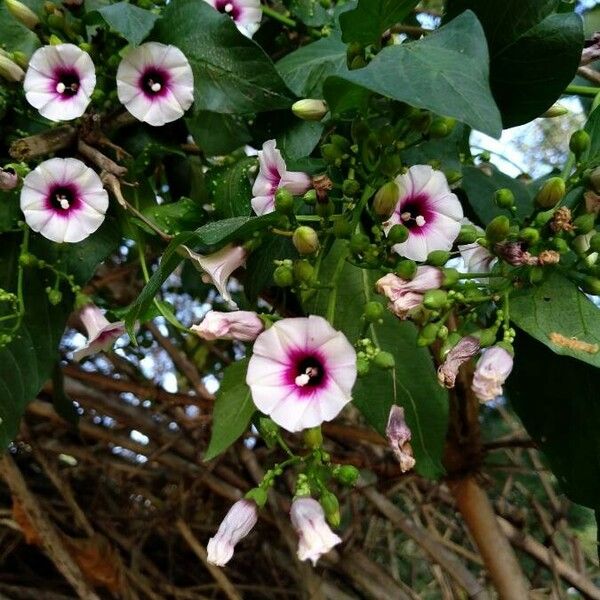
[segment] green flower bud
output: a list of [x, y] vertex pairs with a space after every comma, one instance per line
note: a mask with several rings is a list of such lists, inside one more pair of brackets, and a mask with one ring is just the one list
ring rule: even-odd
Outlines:
[[569, 110], [565, 107], [559, 104], [555, 104], [546, 111], [546, 112], [541, 115], [542, 118], [553, 118], [557, 117], [562, 116], [569, 113]]
[[585, 152], [589, 149], [591, 143], [591, 139], [589, 135], [586, 131], [582, 130], [576, 130], [571, 136], [569, 143], [569, 148], [578, 160], [582, 155]]
[[22, 80], [25, 74], [23, 70], [20, 66], [4, 55], [0, 54], [0, 77], [1, 77], [10, 82], [18, 82]]
[[600, 233], [596, 233], [591, 237], [590, 242], [590, 250], [594, 252], [600, 252]]
[[328, 113], [328, 106], [325, 101], [318, 99], [305, 99], [295, 102], [292, 106], [292, 112], [299, 118], [308, 121], [319, 121]]
[[63, 31], [65, 25], [65, 21], [64, 16], [61, 12], [57, 12], [50, 14], [47, 18], [47, 23], [51, 28]]
[[49, 38], [48, 43], [49, 41], [49, 45], [56, 46], [56, 45], [60, 45], [64, 43], [62, 39], [53, 33]]
[[374, 197], [372, 207], [375, 214], [384, 219], [388, 218], [393, 211], [398, 201], [399, 193], [399, 188], [395, 181], [390, 181], [379, 188]]
[[26, 28], [33, 30], [40, 23], [39, 17], [27, 6], [18, 0], [5, 0], [5, 5], [14, 18], [21, 22]]
[[317, 193], [315, 189], [310, 189], [305, 193], [303, 197], [303, 201], [307, 204], [312, 205], [316, 203], [317, 199]]
[[408, 259], [404, 259], [399, 262], [396, 267], [395, 272], [399, 277], [405, 280], [411, 280], [415, 276], [417, 268], [416, 262]]
[[279, 188], [276, 192], [274, 196], [274, 202], [276, 211], [285, 214], [290, 214], [293, 212], [294, 204], [294, 198], [290, 191], [284, 188]]
[[335, 495], [325, 490], [320, 497], [320, 502], [328, 522], [334, 527], [338, 527], [340, 523], [341, 519], [339, 507], [339, 503]]
[[342, 160], [344, 154], [343, 150], [334, 144], [329, 143], [321, 146], [321, 154], [323, 158], [326, 162], [330, 164], [334, 164], [338, 161]]
[[427, 262], [429, 265], [436, 266], [440, 267], [446, 264], [450, 258], [450, 252], [441, 250], [436, 250], [429, 253], [427, 257]]
[[357, 373], [358, 377], [363, 377], [369, 374], [370, 366], [370, 362], [366, 358], [362, 357], [358, 357], [356, 365], [357, 365]]
[[329, 137], [332, 144], [333, 144], [345, 153], [350, 151], [350, 143], [347, 138], [341, 135], [337, 134], [333, 134]]
[[477, 230], [475, 226], [468, 224], [462, 225], [457, 239], [457, 244], [467, 244], [474, 243], [482, 234]]
[[62, 294], [59, 290], [55, 289], [51, 289], [48, 293], [48, 299], [51, 305], [55, 306], [59, 304], [62, 300]]
[[566, 189], [565, 181], [560, 177], [552, 177], [547, 179], [538, 192], [535, 199], [537, 204], [541, 207], [547, 209], [553, 208], [555, 206], [560, 202], [565, 195]]
[[391, 353], [384, 351], [379, 351], [373, 359], [373, 364], [382, 369], [387, 370], [392, 370], [395, 366], [395, 361], [394, 357]]
[[314, 449], [321, 447], [323, 443], [323, 438], [320, 426], [317, 426], [304, 430], [303, 435], [304, 443], [307, 448]]
[[442, 268], [443, 276], [443, 280], [442, 285], [445, 287], [451, 287], [455, 285], [458, 281], [460, 277], [460, 273], [456, 269], [452, 268]]
[[354, 179], [347, 179], [343, 182], [342, 189], [344, 196], [352, 197], [356, 196], [360, 191], [360, 186], [359, 182]]
[[273, 274], [273, 278], [275, 283], [278, 287], [291, 287], [294, 282], [294, 277], [292, 269], [289, 266], [281, 265], [276, 268]]
[[260, 487], [257, 487], [250, 490], [245, 494], [245, 498], [252, 501], [260, 508], [264, 507], [267, 501], [268, 497], [266, 490]]
[[334, 221], [333, 228], [333, 233], [337, 239], [338, 238], [344, 239], [349, 238], [353, 230], [352, 224], [345, 218], [343, 217]]
[[371, 301], [366, 303], [363, 310], [363, 313], [366, 320], [371, 323], [375, 323], [382, 319], [385, 311], [383, 305], [376, 301]]
[[396, 224], [391, 227], [387, 234], [388, 241], [392, 244], [397, 244], [405, 242], [408, 238], [410, 232], [407, 227], [402, 224]]
[[542, 212], [538, 213], [535, 218], [535, 225], [542, 227], [548, 223], [552, 218], [554, 214], [554, 210], [549, 210]]
[[531, 245], [532, 245], [538, 242], [540, 237], [539, 231], [537, 229], [530, 227], [526, 227], [519, 232], [519, 239]]
[[486, 227], [486, 238], [492, 243], [497, 243], [503, 241], [508, 236], [510, 229], [510, 222], [507, 216], [501, 215], [494, 218]]
[[488, 347], [494, 345], [496, 341], [497, 335], [497, 329], [493, 327], [487, 329], [479, 330], [471, 334], [471, 335], [479, 340], [481, 347]]
[[448, 184], [451, 185], [456, 183], [462, 179], [462, 172], [458, 170], [447, 169], [443, 172], [446, 177]]
[[438, 117], [433, 120], [430, 126], [429, 131], [429, 135], [434, 138], [442, 138], [448, 136], [453, 130], [456, 124], [456, 120], [452, 118], [446, 117]]
[[421, 347], [427, 346], [433, 343], [437, 338], [437, 334], [439, 329], [439, 325], [434, 323], [429, 323], [422, 329], [417, 338], [417, 345]]
[[13, 61], [17, 63], [21, 68], [25, 69], [28, 67], [29, 61], [29, 57], [24, 53], [20, 51], [15, 51], [12, 53], [12, 57]]
[[513, 192], [507, 188], [503, 188], [496, 191], [494, 195], [494, 201], [498, 207], [505, 209], [509, 209], [513, 207], [515, 199]]
[[595, 214], [591, 213], [589, 213], [578, 216], [573, 222], [578, 234], [586, 234], [594, 229], [595, 221]]
[[347, 486], [353, 486], [357, 481], [360, 475], [359, 470], [355, 467], [351, 465], [339, 465], [333, 468], [333, 477], [340, 483]]
[[563, 239], [559, 237], [555, 237], [552, 241], [552, 245], [555, 250], [562, 254], [569, 252], [569, 245], [566, 240]]
[[38, 265], [38, 259], [33, 254], [29, 253], [24, 253], [19, 256], [19, 263], [22, 267], [26, 268], [35, 267]]
[[370, 245], [370, 241], [369, 237], [362, 233], [358, 233], [353, 235], [350, 239], [349, 247], [351, 252], [355, 254], [360, 254], [364, 252]]
[[301, 255], [306, 255], [313, 254], [318, 251], [320, 246], [317, 232], [312, 228], [308, 226], [299, 226], [294, 232], [292, 239], [294, 246]]
[[592, 276], [585, 276], [582, 282], [582, 289], [587, 293], [594, 295], [600, 295], [600, 279]]
[[352, 61], [355, 57], [359, 56], [364, 57], [364, 49], [363, 45], [358, 42], [352, 42], [348, 44], [346, 51], [347, 59], [347, 64], [350, 65]]
[[308, 284], [313, 282], [315, 278], [315, 270], [312, 264], [306, 260], [302, 259], [300, 260], [296, 260], [293, 265], [293, 271], [295, 280], [300, 283], [304, 283]]
[[445, 307], [448, 301], [448, 295], [446, 291], [439, 289], [433, 289], [425, 292], [422, 303], [426, 308], [434, 310], [440, 309]]

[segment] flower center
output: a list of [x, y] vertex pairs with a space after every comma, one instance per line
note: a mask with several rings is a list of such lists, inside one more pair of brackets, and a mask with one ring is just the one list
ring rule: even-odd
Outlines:
[[428, 223], [432, 221], [432, 211], [428, 208], [426, 197], [416, 196], [418, 197], [411, 198], [401, 206], [399, 215], [402, 222], [409, 230], [417, 231], [424, 227]]
[[217, 0], [215, 8], [220, 12], [226, 14], [230, 15], [233, 19], [237, 19], [239, 15], [239, 10], [235, 4], [232, 0]]
[[167, 83], [165, 75], [156, 69], [147, 70], [142, 79], [142, 86], [145, 93], [151, 96], [155, 96], [163, 94], [165, 92]]
[[69, 98], [74, 96], [78, 93], [80, 86], [80, 80], [78, 75], [74, 72], [63, 72], [59, 74], [55, 88], [56, 92], [62, 96]]
[[299, 387], [313, 387], [317, 386], [322, 382], [324, 374], [323, 366], [319, 360], [314, 357], [310, 356], [299, 361], [296, 368], [295, 384]]
[[77, 202], [77, 198], [73, 189], [68, 186], [59, 186], [50, 191], [49, 202], [53, 209], [61, 213], [67, 213]]

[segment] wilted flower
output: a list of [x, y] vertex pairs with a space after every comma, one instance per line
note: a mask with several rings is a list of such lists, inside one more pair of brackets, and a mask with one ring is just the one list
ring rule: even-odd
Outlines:
[[89, 105], [96, 83], [95, 69], [91, 57], [77, 46], [73, 44], [47, 45], [37, 50], [31, 57], [24, 82], [24, 88], [27, 101], [39, 111], [41, 115], [52, 121], [65, 121], [74, 119], [83, 115]]
[[17, 174], [14, 170], [4, 169], [0, 168], [0, 191], [9, 191], [14, 189], [18, 184], [19, 178]]
[[95, 304], [87, 304], [81, 311], [79, 316], [87, 332], [88, 340], [85, 346], [73, 353], [73, 360], [79, 361], [88, 356], [110, 349], [118, 338], [125, 333], [125, 327], [122, 321], [112, 323], [108, 321], [100, 309]]
[[239, 31], [250, 39], [258, 29], [262, 18], [262, 13], [260, 0], [203, 0], [220, 12], [229, 15], [236, 25]]
[[205, 316], [200, 324], [192, 326], [190, 329], [200, 337], [206, 340], [225, 339], [232, 339], [245, 342], [254, 341], [259, 334], [264, 330], [264, 323], [255, 312], [247, 311], [235, 311], [228, 313], [211, 310]]
[[384, 225], [385, 234], [396, 224], [403, 224], [409, 229], [409, 235], [407, 241], [393, 245], [393, 250], [401, 256], [418, 261], [424, 261], [430, 252], [437, 250], [450, 250], [460, 231], [463, 214], [462, 207], [458, 199], [450, 190], [444, 174], [428, 165], [416, 165], [409, 168], [407, 173], [396, 177], [395, 181], [399, 188], [399, 195], [396, 207], [390, 218]]
[[496, 261], [496, 257], [490, 253], [488, 249], [475, 242], [469, 244], [459, 245], [458, 248], [468, 273], [488, 273], [491, 269], [492, 265]]
[[20, 199], [20, 205], [27, 223], [34, 231], [39, 232], [45, 237], [56, 242], [77, 242], [81, 241], [97, 230], [104, 221], [109, 202], [108, 196], [98, 175], [79, 160], [70, 158], [53, 158], [40, 164], [24, 178]]
[[376, 288], [379, 293], [385, 295], [390, 301], [388, 305], [388, 309], [401, 319], [406, 319], [411, 311], [421, 306], [424, 293], [430, 290], [440, 288], [443, 278], [443, 274], [441, 270], [437, 268], [429, 266], [421, 266], [417, 268], [415, 277], [411, 280], [406, 280], [390, 273], [379, 279], [376, 283]]
[[236, 544], [248, 534], [256, 524], [258, 516], [256, 504], [251, 500], [243, 499], [234, 503], [221, 523], [215, 536], [209, 539], [207, 546], [207, 558], [208, 562], [217, 566], [223, 566], [232, 558]]
[[414, 467], [415, 461], [410, 441], [412, 437], [412, 433], [405, 420], [404, 411], [402, 407], [393, 404], [390, 411], [386, 428], [386, 436], [391, 449], [399, 463], [401, 472], [405, 473]]
[[299, 542], [297, 555], [300, 560], [310, 560], [314, 566], [322, 555], [325, 554], [342, 541], [330, 528], [326, 522], [323, 508], [315, 499], [308, 497], [299, 497], [294, 500], [290, 512], [291, 522], [299, 537]]
[[590, 40], [586, 40], [584, 49], [582, 51], [580, 62], [580, 66], [583, 66], [600, 59], [600, 32], [594, 32]]
[[291, 432], [318, 426], [323, 422], [332, 420], [351, 399], [351, 393], [357, 374], [355, 350], [342, 333], [337, 331], [321, 316], [310, 316], [306, 318], [291, 318], [280, 320], [257, 337], [249, 363], [246, 381], [251, 389], [253, 401], [259, 410], [268, 415], [280, 426]]
[[502, 386], [512, 371], [513, 363], [513, 355], [501, 346], [496, 345], [485, 350], [477, 364], [472, 383], [472, 389], [478, 399], [482, 402], [490, 401], [502, 394]]
[[193, 103], [194, 82], [193, 73], [189, 63], [182, 51], [176, 47], [155, 42], [147, 42], [131, 50], [120, 63], [117, 72], [117, 91], [119, 99], [134, 117], [153, 126], [160, 126], [179, 119]]
[[258, 216], [275, 211], [274, 196], [278, 188], [285, 188], [294, 195], [304, 194], [311, 186], [311, 178], [305, 173], [288, 171], [284, 160], [276, 146], [275, 139], [264, 142], [262, 150], [258, 152], [260, 169], [252, 189], [252, 208]]
[[513, 266], [534, 265], [538, 264], [538, 259], [525, 250], [525, 243], [516, 241], [514, 242], [507, 242], [499, 243], [494, 246], [495, 250], [501, 258]]
[[448, 388], [453, 388], [460, 366], [478, 353], [480, 349], [480, 342], [475, 336], [465, 336], [459, 340], [455, 346], [448, 352], [443, 363], [438, 367], [438, 379], [441, 384]]

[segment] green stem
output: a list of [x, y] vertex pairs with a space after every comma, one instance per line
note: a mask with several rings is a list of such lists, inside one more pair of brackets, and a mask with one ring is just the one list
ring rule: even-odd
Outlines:
[[567, 95], [576, 95], [592, 97], [596, 96], [600, 92], [600, 88], [596, 87], [576, 85], [569, 85], [562, 94]]
[[488, 273], [468, 273], [460, 274], [459, 279], [466, 279], [487, 278], [506, 278], [507, 276], [496, 273], [492, 273], [486, 272]]
[[296, 21], [284, 15], [265, 5], [262, 5], [262, 12], [269, 17], [273, 19], [278, 21], [283, 24], [290, 27], [296, 27]]
[[374, 194], [375, 190], [371, 186], [367, 184], [364, 189], [361, 197], [358, 204], [354, 209], [354, 213], [353, 218], [351, 223], [353, 232], [356, 228], [360, 220], [360, 217], [370, 197]]

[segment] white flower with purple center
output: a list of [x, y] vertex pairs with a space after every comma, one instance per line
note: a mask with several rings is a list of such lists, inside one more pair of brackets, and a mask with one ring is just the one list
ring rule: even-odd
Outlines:
[[83, 115], [89, 105], [96, 83], [95, 69], [91, 57], [84, 51], [72, 44], [60, 44], [53, 46], [45, 46], [37, 50], [31, 57], [24, 82], [24, 88], [27, 101], [39, 111], [41, 115], [52, 121], [65, 121], [74, 119]]
[[117, 91], [119, 99], [134, 117], [153, 126], [160, 126], [179, 119], [193, 103], [194, 81], [192, 69], [187, 59], [181, 50], [174, 46], [149, 41], [130, 51], [121, 62], [117, 71]]
[[221, 13], [229, 15], [236, 25], [239, 31], [250, 39], [258, 29], [262, 18], [262, 13], [260, 0], [203, 0]]
[[276, 140], [268, 140], [263, 145], [262, 150], [258, 152], [260, 170], [252, 189], [253, 197], [251, 203], [253, 209], [258, 216], [275, 211], [274, 195], [279, 188], [284, 188], [294, 195], [304, 194], [311, 186], [311, 180], [307, 173], [288, 171], [286, 164], [280, 152], [276, 147]]
[[444, 174], [428, 165], [416, 165], [409, 168], [407, 173], [398, 176], [395, 180], [400, 190], [398, 202], [391, 217], [384, 225], [385, 234], [396, 224], [402, 224], [408, 228], [409, 234], [407, 241], [393, 245], [393, 250], [401, 256], [417, 261], [424, 261], [430, 252], [437, 250], [450, 250], [460, 231], [463, 214], [462, 207], [456, 195], [451, 192]]
[[249, 362], [246, 382], [250, 386], [254, 403], [260, 411], [268, 415], [279, 425], [288, 431], [293, 432], [317, 426], [323, 422], [332, 420], [351, 399], [351, 391], [357, 377], [356, 352], [343, 333], [335, 330], [324, 318], [316, 315], [306, 318], [290, 318], [281, 320], [259, 335], [254, 345], [253, 354]]
[[20, 206], [29, 227], [54, 242], [80, 242], [98, 229], [104, 221], [109, 202], [108, 194], [104, 189], [99, 176], [82, 162], [72, 158], [53, 158], [40, 164], [24, 178], [20, 199]]
[[109, 350], [118, 338], [125, 333], [125, 327], [122, 321], [112, 323], [108, 321], [100, 309], [95, 304], [87, 304], [81, 311], [80, 318], [87, 332], [88, 340], [86, 344], [81, 348], [73, 353], [73, 360], [79, 361], [86, 357], [100, 352]]

